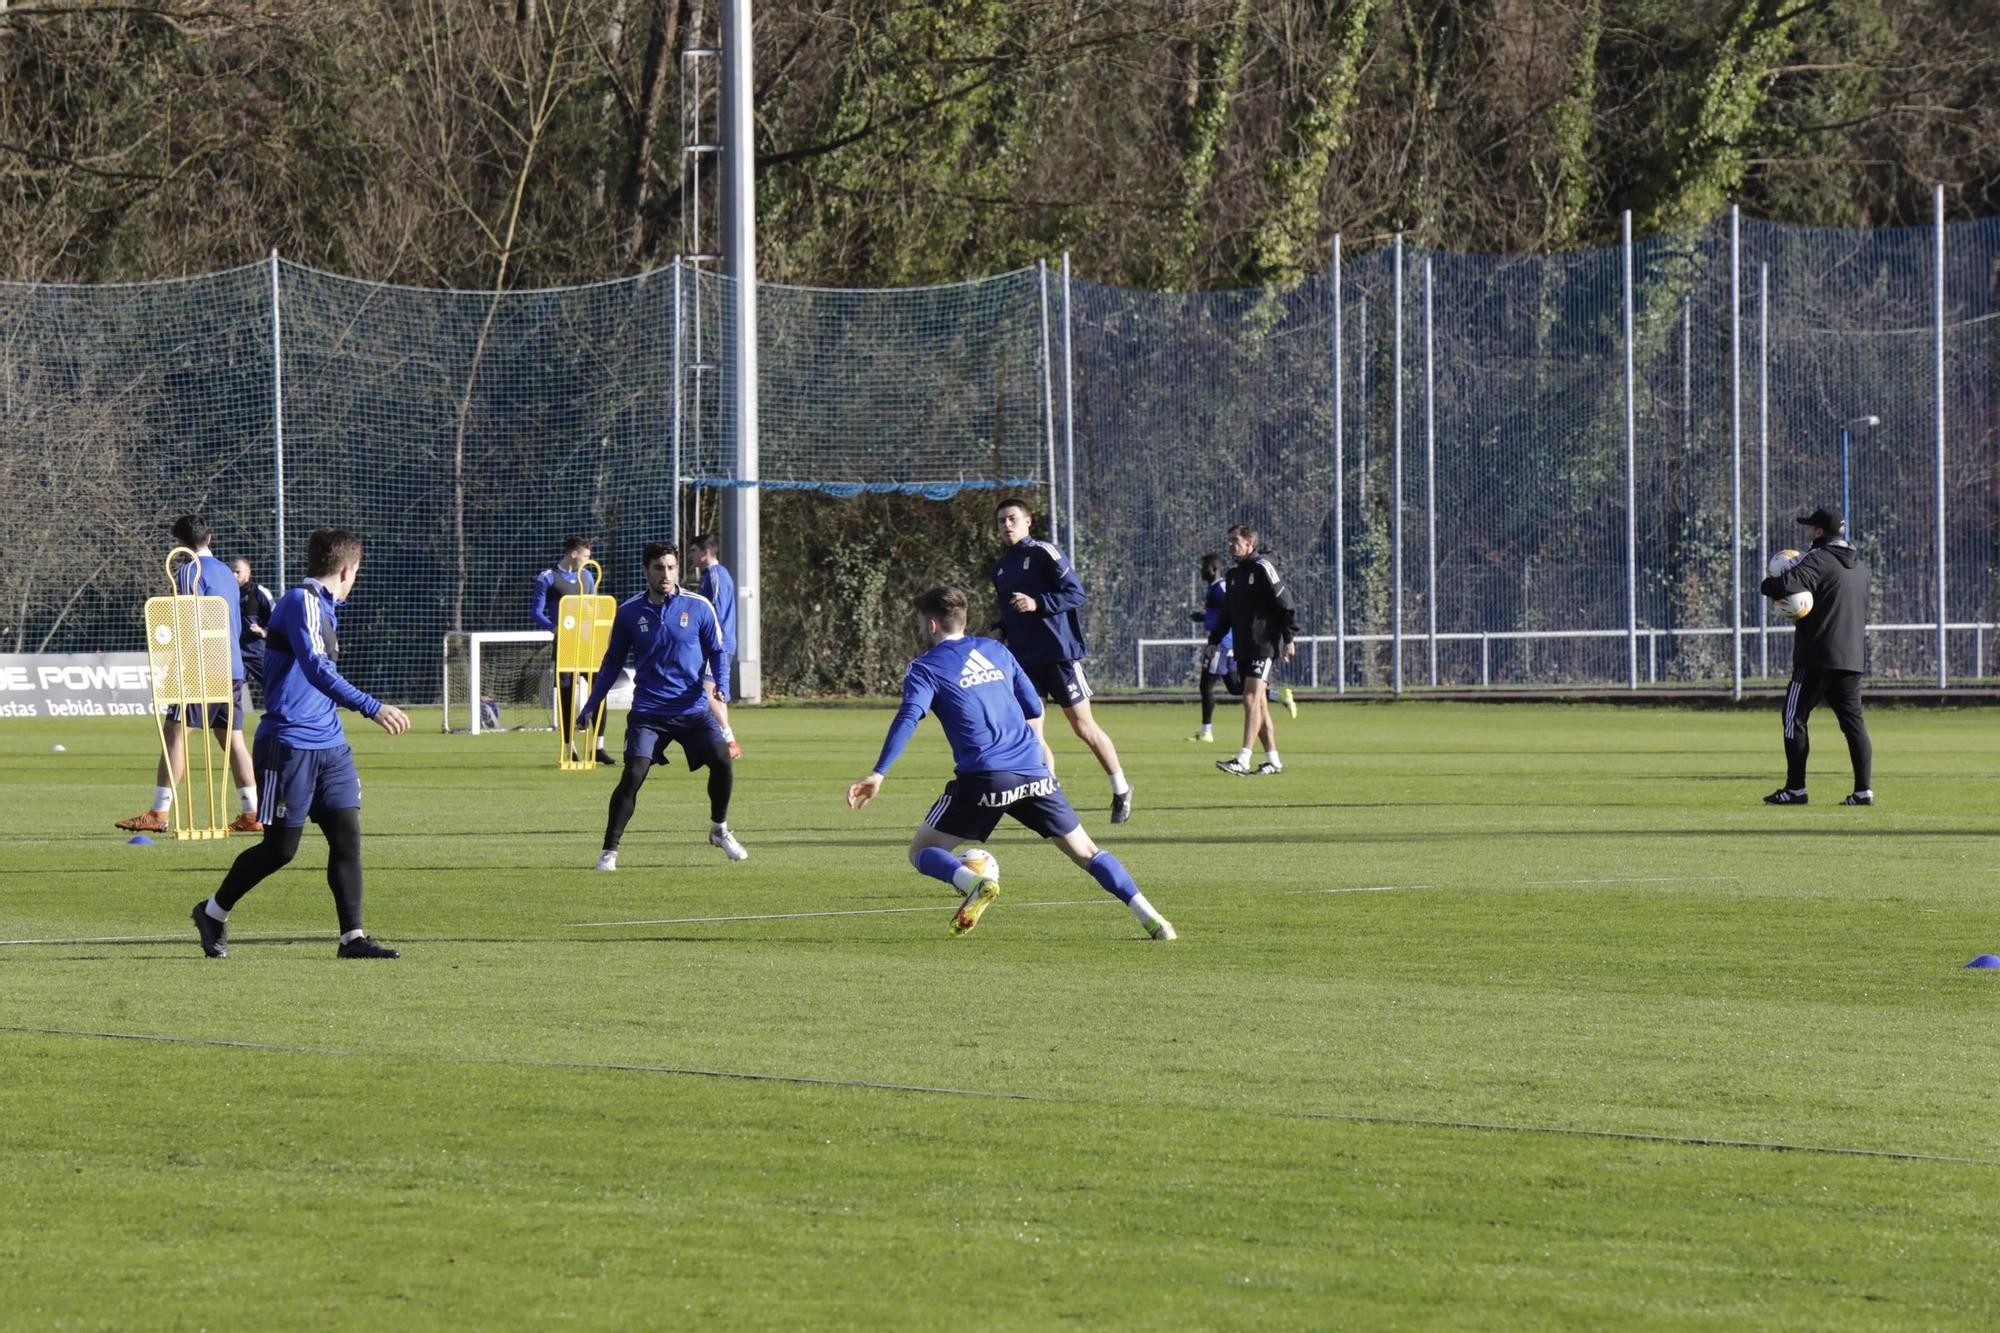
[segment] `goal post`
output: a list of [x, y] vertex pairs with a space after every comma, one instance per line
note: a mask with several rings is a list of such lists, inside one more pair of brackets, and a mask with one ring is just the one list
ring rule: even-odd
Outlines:
[[[440, 689], [444, 733], [475, 734], [498, 731], [553, 732], [556, 728], [556, 659], [552, 631], [450, 632], [443, 634]], [[624, 668], [604, 699], [607, 711], [630, 710], [633, 677], [629, 666]]]

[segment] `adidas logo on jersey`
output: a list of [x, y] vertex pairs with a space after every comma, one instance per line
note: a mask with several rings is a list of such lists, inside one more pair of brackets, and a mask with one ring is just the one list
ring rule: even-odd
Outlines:
[[961, 672], [960, 689], [968, 689], [978, 685], [1001, 682], [1005, 675], [998, 669], [978, 650], [974, 649], [969, 652]]

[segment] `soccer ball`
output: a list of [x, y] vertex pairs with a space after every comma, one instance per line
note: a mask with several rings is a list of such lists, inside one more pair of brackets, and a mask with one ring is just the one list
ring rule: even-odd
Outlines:
[[959, 858], [962, 864], [972, 871], [977, 876], [998, 881], [1000, 872], [997, 858], [990, 852], [982, 848], [972, 848], [961, 854]]
[[1771, 556], [1767, 565], [1767, 576], [1772, 577], [1781, 577], [1798, 564], [1803, 557], [1797, 550], [1786, 549]]
[[1783, 619], [1796, 622], [1804, 619], [1812, 611], [1814, 604], [1813, 594], [1808, 590], [1803, 590], [1782, 598], [1772, 599], [1776, 613]]

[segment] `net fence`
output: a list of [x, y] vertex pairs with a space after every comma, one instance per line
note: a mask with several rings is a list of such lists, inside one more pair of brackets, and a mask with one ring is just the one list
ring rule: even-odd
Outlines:
[[[1099, 686], [1189, 684], [1200, 559], [1235, 521], [1254, 524], [1295, 590], [1308, 642], [1282, 678], [1329, 688], [1684, 683], [1723, 686], [1787, 672], [1791, 637], [1756, 592], [1767, 553], [1799, 541], [1796, 512], [1842, 502], [1874, 580], [1873, 674], [1918, 682], [1961, 679], [1995, 675], [2000, 519], [2000, 415], [1993, 329], [2000, 220], [1892, 231], [1836, 231], [1727, 220], [1634, 245], [1620, 248], [1531, 257], [1472, 257], [1392, 244], [1284, 289], [1162, 294], [1066, 280], [1041, 267], [951, 286], [873, 292], [759, 285], [759, 485], [845, 498], [876, 491], [941, 498], [999, 488], [1038, 496], [1092, 596], [1086, 618]], [[368, 690], [434, 703], [444, 634], [529, 630], [532, 581], [572, 534], [591, 540], [614, 596], [638, 590], [641, 543], [679, 536], [689, 493], [745, 484], [725, 446], [733, 427], [721, 356], [735, 304], [727, 279], [685, 265], [584, 287], [496, 294], [387, 287], [276, 261], [196, 278], [131, 286], [0, 285], [0, 626], [13, 652], [134, 649], [174, 514], [203, 512], [222, 556], [246, 555], [264, 583], [296, 582], [311, 527], [350, 526], [369, 543], [362, 579], [342, 618], [345, 669]]]

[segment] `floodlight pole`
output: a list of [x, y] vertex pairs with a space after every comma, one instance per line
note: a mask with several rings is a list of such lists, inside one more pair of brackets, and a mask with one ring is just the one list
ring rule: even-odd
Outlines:
[[1631, 212], [1628, 208], [1621, 215], [1622, 284], [1623, 292], [1625, 545], [1625, 564], [1627, 613], [1628, 689], [1637, 690], [1638, 672], [1636, 497], [1636, 387], [1634, 357], [1634, 263]]
[[1742, 372], [1741, 339], [1741, 242], [1739, 206], [1732, 204], [1729, 215], [1730, 365], [1731, 514], [1730, 537], [1732, 697], [1741, 700], [1743, 689], [1742, 601], [1743, 585], [1742, 554]]
[[1935, 431], [1936, 632], [1937, 650], [1937, 686], [1942, 690], [1948, 686], [1947, 602], [1946, 463], [1945, 278], [1946, 241], [1944, 187], [1940, 183], [1934, 187], [1934, 311]]
[[721, 251], [728, 290], [724, 293], [726, 319], [721, 371], [728, 410], [734, 486], [724, 489], [722, 535], [724, 559], [735, 579], [737, 603], [737, 698], [753, 702], [761, 700], [760, 489], [758, 409], [756, 217], [752, 60], [752, 21], [750, 0], [722, 0], [720, 34]]
[[1403, 357], [1404, 255], [1403, 235], [1400, 231], [1395, 234], [1393, 244], [1394, 292], [1393, 329], [1393, 402], [1391, 506], [1392, 574], [1392, 694], [1399, 697], [1403, 691], [1403, 427], [1404, 405]]
[[1341, 341], [1343, 313], [1341, 279], [1342, 237], [1336, 232], [1332, 241], [1331, 285], [1332, 289], [1332, 411], [1333, 487], [1334, 604], [1336, 663], [1336, 694], [1345, 694], [1346, 665], [1344, 569], [1345, 565], [1343, 366]]

